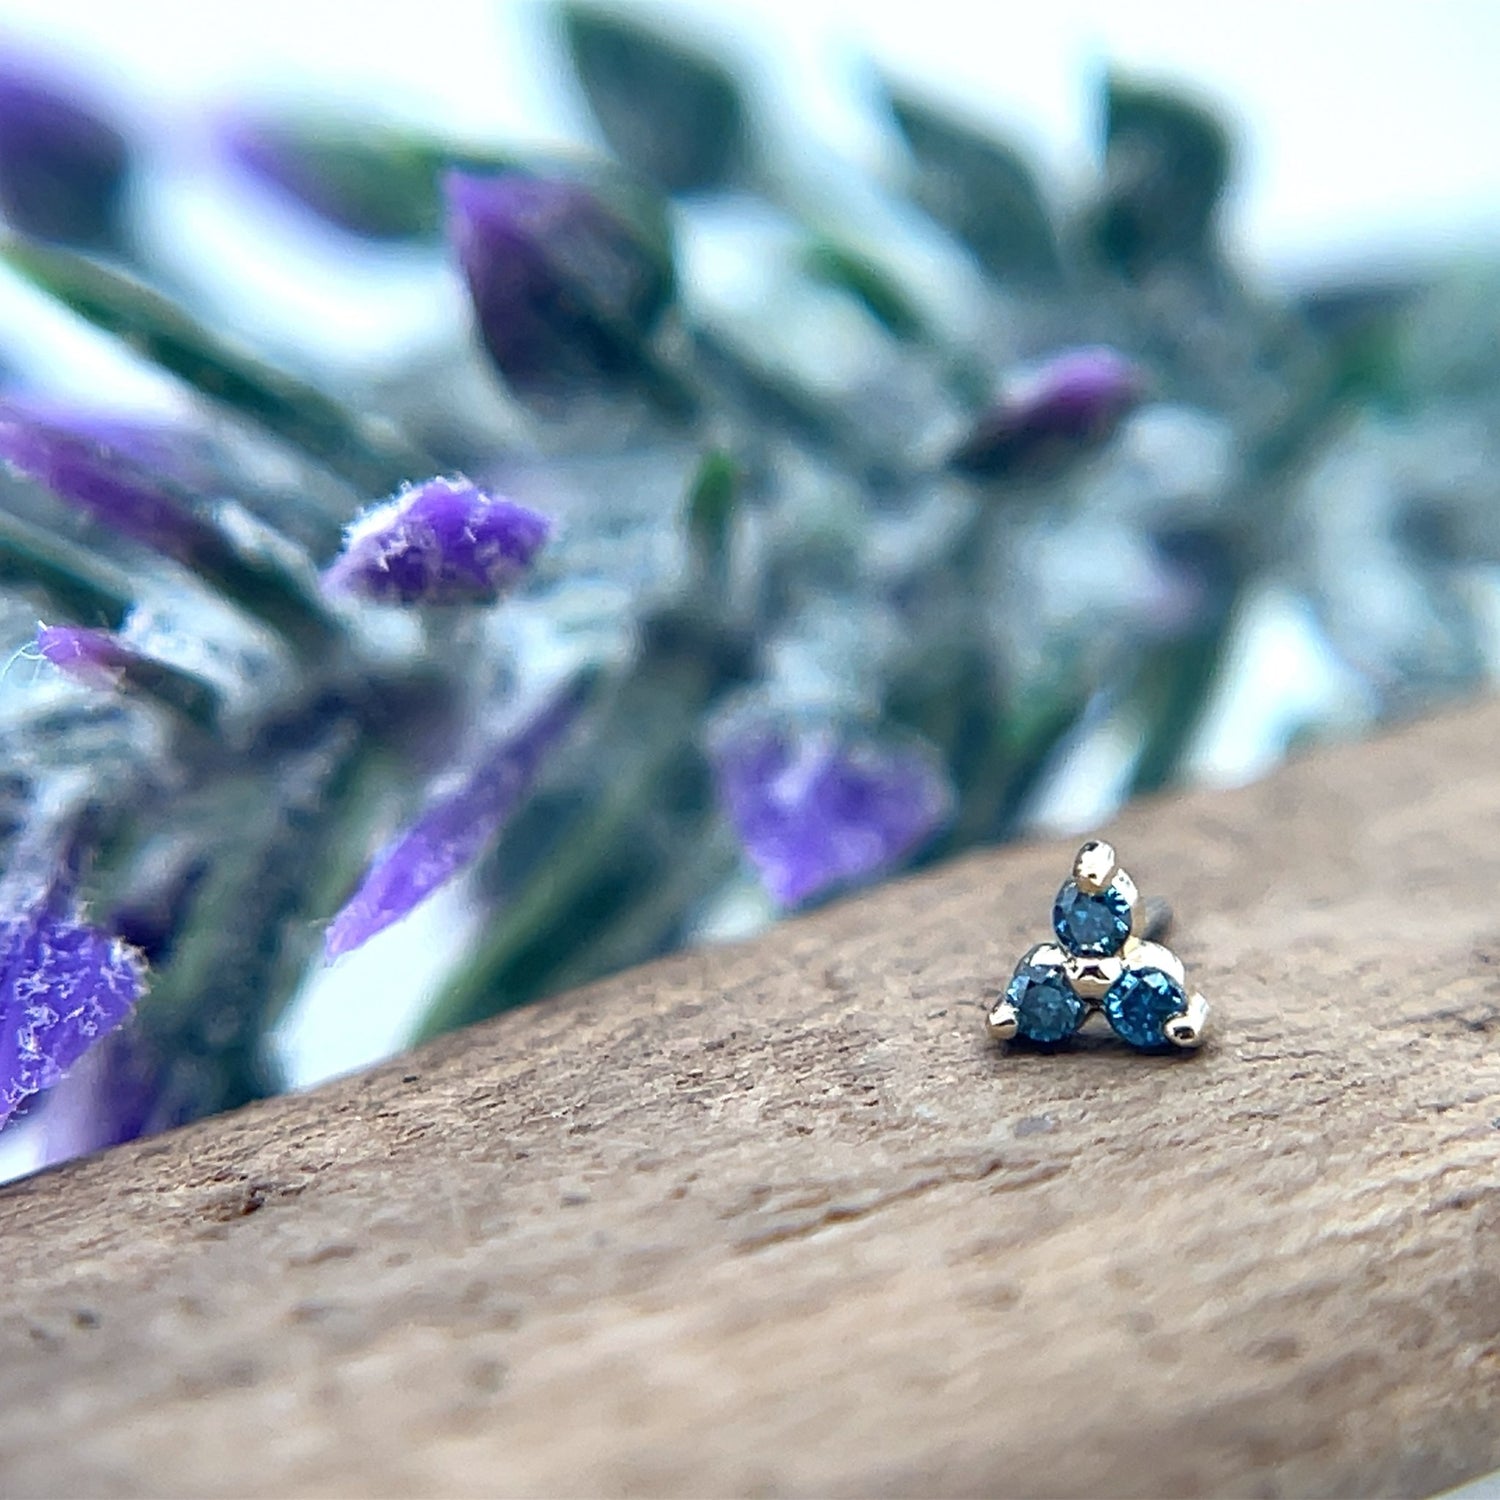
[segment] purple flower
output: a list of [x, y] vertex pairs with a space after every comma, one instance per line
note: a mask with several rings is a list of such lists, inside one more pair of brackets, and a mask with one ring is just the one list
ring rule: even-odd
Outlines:
[[555, 395], [572, 387], [620, 378], [639, 364], [642, 347], [672, 296], [672, 266], [664, 244], [656, 244], [579, 182], [512, 172], [485, 177], [454, 171], [444, 177], [449, 237], [468, 283], [481, 336], [501, 374], [522, 395]]
[[748, 856], [772, 897], [783, 907], [794, 907], [832, 890], [861, 883], [892, 869], [940, 827], [950, 812], [952, 797], [948, 780], [935, 757], [924, 745], [894, 745], [822, 728], [767, 724], [724, 734], [713, 754], [720, 799]]
[[1004, 477], [1025, 473], [1052, 472], [1109, 439], [1122, 419], [1141, 401], [1145, 389], [1140, 369], [1108, 347], [1088, 347], [1061, 353], [1014, 385], [978, 421], [950, 459], [952, 467], [975, 476]]
[[140, 659], [138, 653], [121, 644], [117, 637], [106, 630], [68, 626], [42, 627], [37, 633], [37, 648], [47, 661], [80, 683], [94, 688], [113, 689], [121, 684], [127, 668]]
[[0, 65], [0, 209], [15, 228], [43, 239], [95, 246], [115, 242], [129, 164], [129, 152], [123, 137], [83, 102], [73, 84], [7, 59]]
[[195, 515], [184, 497], [153, 479], [126, 446], [117, 446], [107, 430], [95, 432], [10, 402], [0, 403], [0, 458], [24, 476], [45, 486], [62, 500], [112, 529], [192, 568], [220, 557], [226, 548], [223, 540], [210, 525]]
[[89, 443], [121, 457], [143, 473], [166, 475], [172, 482], [198, 491], [222, 483], [222, 476], [211, 463], [209, 445], [203, 435], [177, 421], [161, 415], [87, 405], [28, 391], [11, 391], [0, 405], [0, 414], [7, 420], [21, 422]]
[[59, 911], [59, 900], [38, 901], [31, 909], [0, 922], [0, 1124], [4, 1123], [27, 1097], [52, 1085], [96, 1043], [124, 1020], [144, 992], [144, 967], [136, 954], [117, 938]]
[[347, 532], [344, 550], [322, 576], [327, 592], [356, 595], [382, 603], [449, 605], [490, 603], [502, 596], [525, 574], [552, 530], [548, 518], [504, 497], [494, 496], [461, 479], [436, 478], [404, 491], [359, 519]]
[[488, 847], [529, 790], [545, 762], [574, 724], [584, 696], [577, 685], [570, 685], [552, 697], [522, 729], [485, 753], [476, 766], [432, 799], [423, 813], [374, 858], [358, 889], [329, 925], [324, 943], [329, 960], [357, 948], [402, 917], [475, 862]]
[[141, 1038], [139, 1027], [116, 1029], [102, 1044], [93, 1048], [50, 1093], [42, 1120], [43, 1155], [47, 1163], [59, 1162], [134, 1140], [178, 1122], [164, 1116], [161, 1099], [164, 1071]]

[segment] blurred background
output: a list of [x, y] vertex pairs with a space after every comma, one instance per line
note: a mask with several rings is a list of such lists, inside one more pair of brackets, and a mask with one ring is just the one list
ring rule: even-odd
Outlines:
[[[1486, 3], [906, 5], [809, 0], [740, 5], [68, 4], [0, 2], [0, 458], [0, 625], [10, 662], [0, 692], [8, 932], [34, 931], [37, 870], [77, 921], [146, 955], [150, 991], [48, 1055], [44, 1028], [23, 1033], [46, 1064], [9, 1102], [0, 1166], [7, 1175], [362, 1065], [407, 1043], [690, 943], [725, 940], [902, 870], [1043, 829], [1092, 830], [1126, 797], [1180, 783], [1238, 783], [1314, 740], [1353, 734], [1479, 688], [1500, 666], [1500, 10]], [[5, 1027], [23, 1025], [23, 975], [12, 952]]]

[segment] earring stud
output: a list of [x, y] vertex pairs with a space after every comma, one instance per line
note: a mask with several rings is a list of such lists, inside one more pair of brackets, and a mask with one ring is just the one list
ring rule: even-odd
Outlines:
[[1001, 999], [988, 1012], [989, 1035], [1000, 1042], [1020, 1039], [1044, 1044], [1061, 1042], [1077, 1032], [1096, 1009], [1122, 1039], [1140, 1050], [1193, 1050], [1203, 1043], [1210, 1010], [1202, 995], [1188, 990], [1183, 962], [1160, 942], [1170, 923], [1170, 911], [1160, 902], [1143, 902], [1134, 881], [1120, 866], [1111, 844], [1092, 840], [1078, 850], [1070, 877], [1060, 888], [1053, 909], [1054, 942], [1040, 942], [1023, 955]]

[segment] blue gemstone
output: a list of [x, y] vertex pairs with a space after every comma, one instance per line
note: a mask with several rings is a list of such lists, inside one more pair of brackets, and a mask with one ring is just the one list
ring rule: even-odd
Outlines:
[[1053, 911], [1053, 926], [1058, 939], [1070, 952], [1083, 956], [1102, 957], [1116, 954], [1129, 936], [1131, 928], [1130, 906], [1123, 894], [1113, 884], [1098, 894], [1085, 894], [1070, 879], [1059, 891]]
[[1058, 1042], [1075, 1032], [1086, 1017], [1088, 1006], [1073, 991], [1063, 971], [1057, 967], [1023, 962], [1018, 967], [1006, 990], [1006, 998], [1017, 1012], [1018, 1035], [1033, 1042]]
[[1169, 974], [1157, 969], [1126, 970], [1107, 993], [1102, 1006], [1112, 1027], [1126, 1041], [1139, 1048], [1155, 1049], [1169, 1045], [1164, 1029], [1166, 1022], [1186, 1010], [1186, 997], [1183, 989]]

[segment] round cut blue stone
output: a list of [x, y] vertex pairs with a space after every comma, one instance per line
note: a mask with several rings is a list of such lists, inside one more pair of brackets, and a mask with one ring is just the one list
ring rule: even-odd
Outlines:
[[1034, 1042], [1057, 1042], [1072, 1034], [1082, 1023], [1087, 1013], [1087, 1006], [1074, 992], [1061, 968], [1024, 962], [1017, 969], [1006, 990], [1006, 998], [1016, 1010], [1019, 1036]]
[[1125, 897], [1113, 884], [1098, 894], [1085, 894], [1070, 879], [1059, 891], [1053, 911], [1053, 928], [1060, 942], [1071, 952], [1081, 956], [1100, 957], [1116, 955], [1129, 936], [1131, 927], [1131, 910]]
[[1139, 1048], [1155, 1049], [1170, 1045], [1164, 1030], [1166, 1022], [1186, 1010], [1186, 997], [1182, 988], [1169, 974], [1157, 969], [1126, 970], [1107, 993], [1102, 1006], [1112, 1027], [1126, 1041]]

